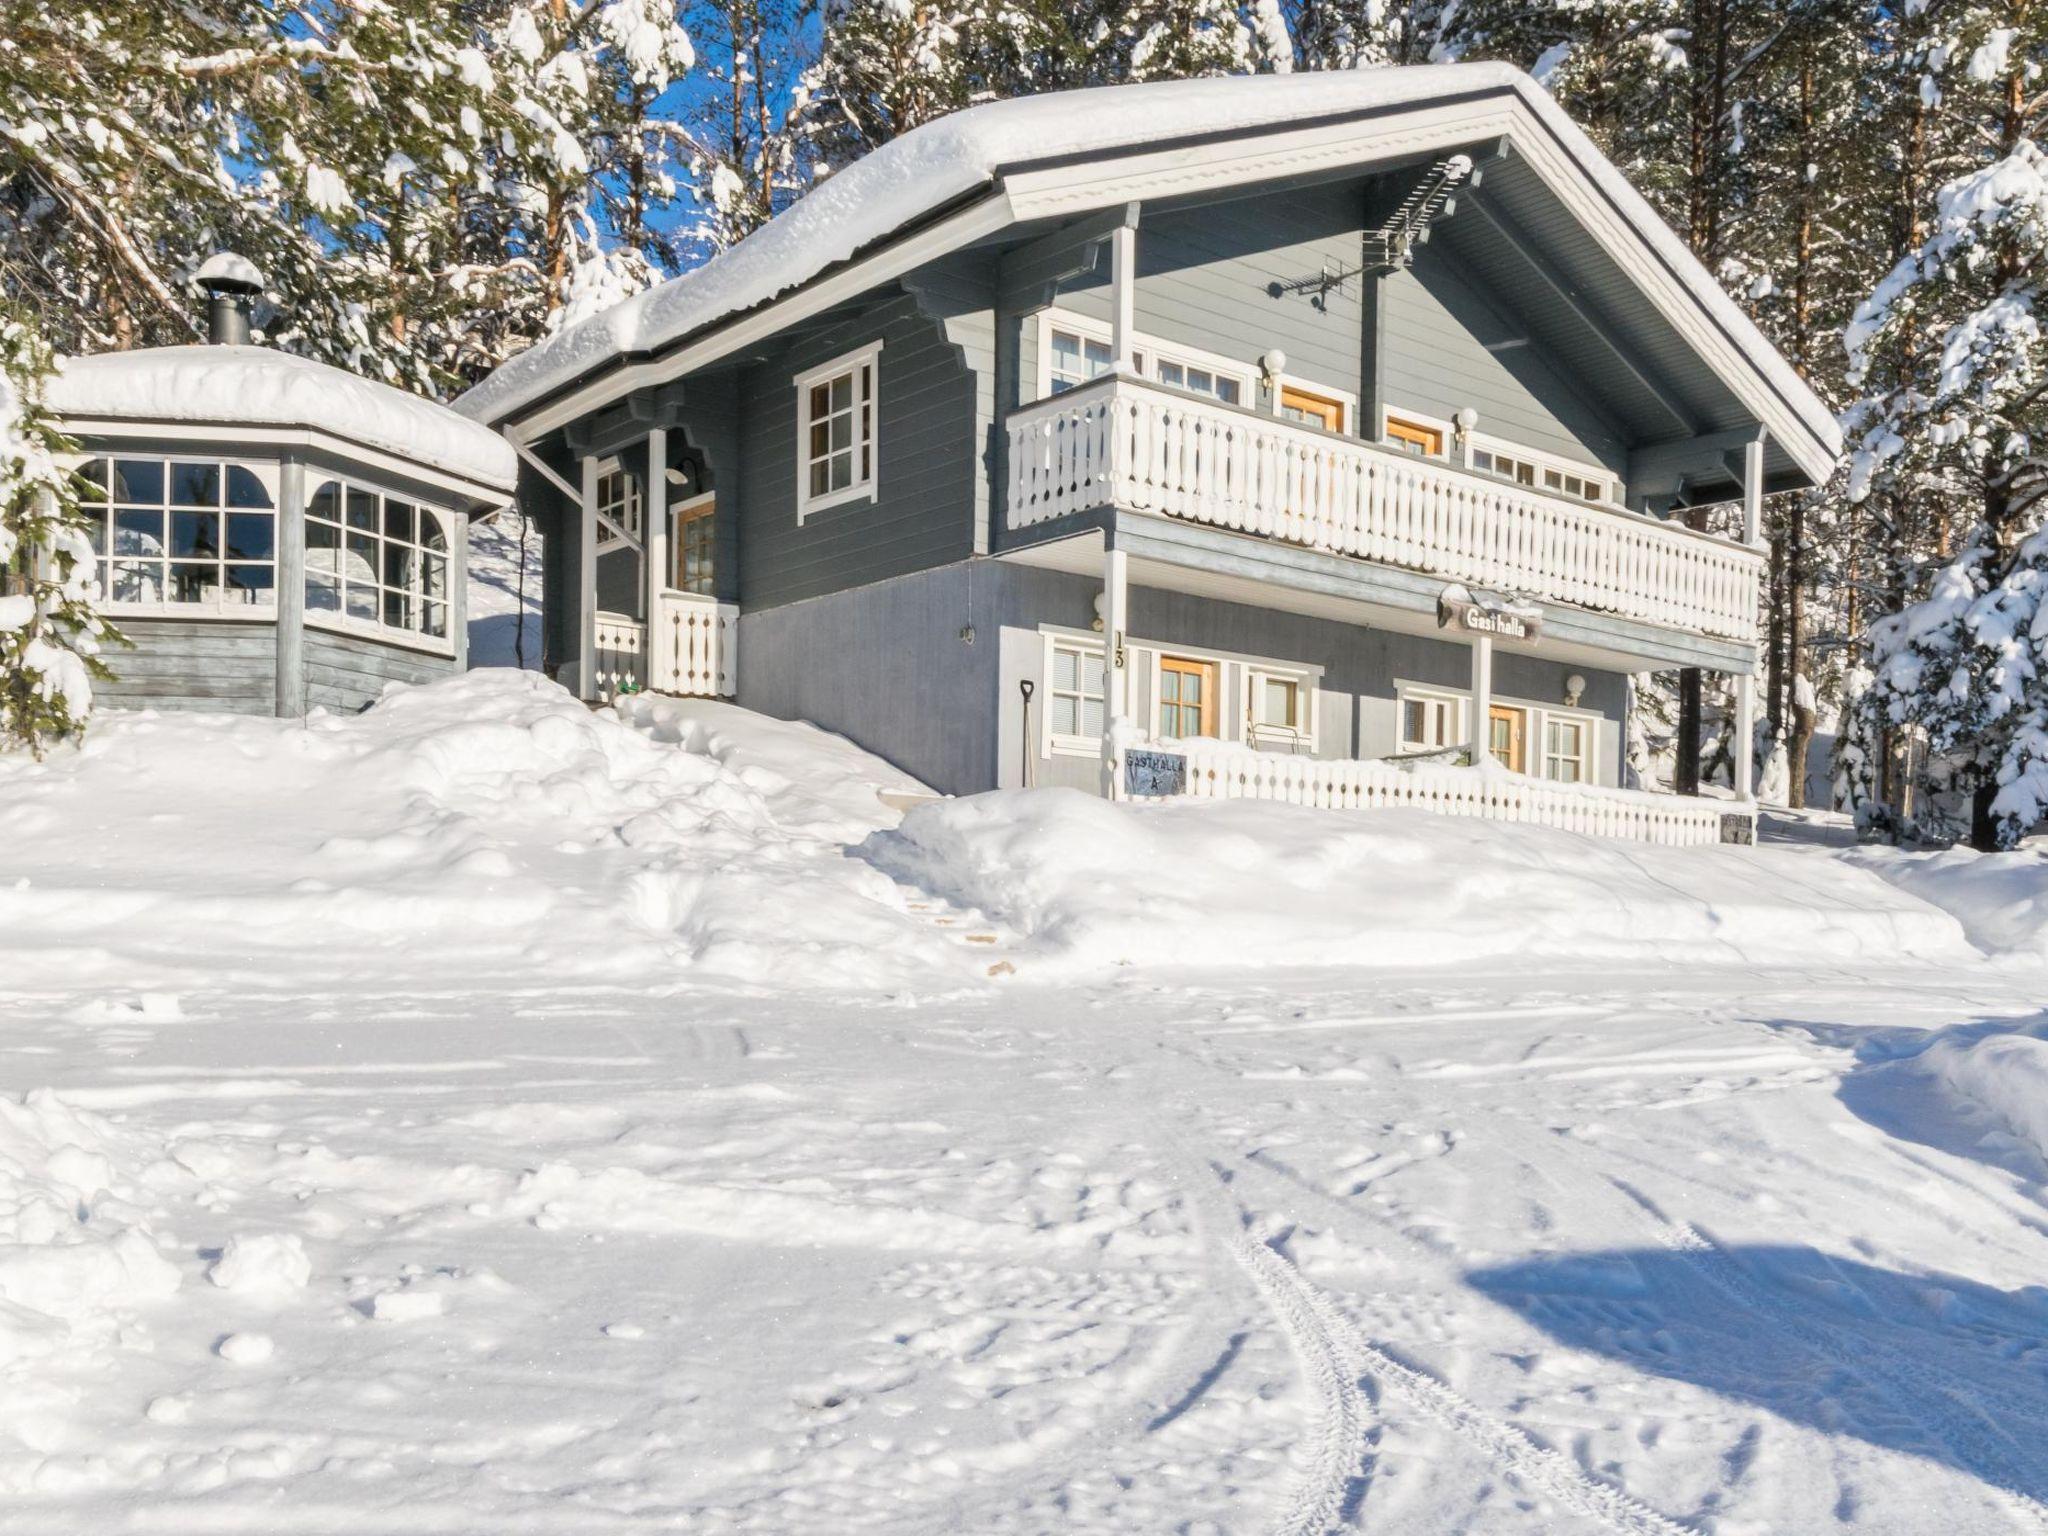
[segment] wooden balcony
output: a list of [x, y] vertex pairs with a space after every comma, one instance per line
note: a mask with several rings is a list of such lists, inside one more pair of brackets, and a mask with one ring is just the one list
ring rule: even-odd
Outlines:
[[1107, 376], [1013, 413], [1008, 420], [1007, 516], [1012, 529], [1105, 507], [1177, 518], [1685, 631], [1753, 644], [1765, 557], [1759, 549], [1618, 508], [1588, 505], [1457, 467], [1176, 392], [1130, 377]]

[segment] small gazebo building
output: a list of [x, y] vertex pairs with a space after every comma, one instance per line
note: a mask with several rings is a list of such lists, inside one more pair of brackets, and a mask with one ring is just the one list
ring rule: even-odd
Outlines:
[[432, 402], [340, 369], [250, 342], [247, 306], [261, 279], [245, 260], [216, 256], [199, 273], [213, 295], [210, 343], [61, 359], [47, 399], [76, 452], [97, 561], [101, 611], [133, 644], [105, 655], [116, 678], [95, 691], [105, 705], [302, 716], [312, 707], [354, 712], [373, 702], [391, 681], [419, 683], [466, 668], [465, 562], [468, 522], [505, 506], [516, 483], [516, 456], [500, 436]]

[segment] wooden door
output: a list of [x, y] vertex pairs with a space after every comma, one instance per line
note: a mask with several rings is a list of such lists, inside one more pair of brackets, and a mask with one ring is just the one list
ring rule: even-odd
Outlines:
[[1500, 705], [1491, 705], [1489, 722], [1489, 747], [1495, 759], [1516, 773], [1526, 772], [1525, 739], [1526, 714], [1522, 709]]
[[672, 590], [707, 596], [715, 594], [715, 495], [706, 493], [673, 504], [672, 510], [670, 586]]
[[1291, 385], [1282, 385], [1279, 415], [1284, 419], [1319, 427], [1333, 433], [1342, 432], [1344, 411], [1341, 401]]
[[1166, 738], [1213, 737], [1215, 701], [1217, 689], [1217, 669], [1214, 663], [1164, 656], [1160, 662], [1159, 689], [1159, 735]]

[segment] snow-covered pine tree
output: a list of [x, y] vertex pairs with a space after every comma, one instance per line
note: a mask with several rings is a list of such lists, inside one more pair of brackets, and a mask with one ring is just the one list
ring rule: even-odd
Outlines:
[[51, 361], [47, 345], [19, 311], [0, 307], [0, 750], [24, 747], [39, 756], [48, 745], [82, 732], [92, 704], [92, 682], [107, 675], [98, 658], [103, 642], [119, 638], [94, 615], [91, 599], [96, 566], [69, 475], [59, 468], [56, 455], [63, 445], [42, 407], [40, 391]]
[[1407, 0], [1395, 5], [1384, 0], [1291, 0], [1282, 13], [1294, 44], [1297, 67], [1308, 71], [1430, 63], [1445, 57], [1443, 30], [1462, 7], [1433, 0]]
[[698, 213], [690, 237], [698, 253], [708, 256], [729, 248], [785, 207], [803, 183], [801, 141], [785, 103], [801, 68], [799, 7], [792, 0], [696, 0], [685, 18], [700, 55], [691, 99], [673, 121], [655, 119], [653, 129], [670, 137], [687, 166], [689, 191]]
[[1852, 412], [1851, 498], [1887, 491], [1968, 506], [1973, 524], [1959, 552], [1940, 566], [1923, 596], [1872, 626], [1872, 711], [1882, 724], [1924, 731], [1936, 778], [1967, 798], [1969, 838], [1979, 848], [2009, 846], [2048, 810], [2041, 765], [2048, 681], [2039, 652], [2048, 624], [2038, 619], [2048, 544], [2041, 531], [2048, 500], [2048, 358], [2038, 317], [2048, 270], [2048, 156], [2041, 144], [2043, 101], [2036, 91], [2048, 58], [2048, 41], [2023, 4], [1957, 5], [1941, 13], [1921, 49], [1922, 101], [1945, 118], [1944, 146], [1975, 161], [1939, 188], [1924, 236], [1878, 283], [1847, 331], [1852, 382], [1872, 386]]

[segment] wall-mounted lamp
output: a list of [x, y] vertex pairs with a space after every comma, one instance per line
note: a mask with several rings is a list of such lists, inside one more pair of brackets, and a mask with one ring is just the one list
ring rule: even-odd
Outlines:
[[1564, 701], [1567, 706], [1576, 707], [1579, 703], [1588, 684], [1584, 676], [1574, 673], [1566, 678], [1564, 688]]
[[1275, 381], [1284, 373], [1288, 358], [1282, 349], [1276, 347], [1268, 350], [1261, 356], [1260, 363], [1263, 376], [1268, 383]]
[[1453, 422], [1460, 437], [1467, 436], [1475, 429], [1479, 419], [1477, 411], [1469, 406], [1460, 409], [1454, 414]]
[[1093, 599], [1093, 604], [1095, 612], [1091, 624], [1092, 630], [1098, 633], [1104, 632], [1105, 624], [1103, 611], [1104, 603], [1104, 594], [1098, 592]]

